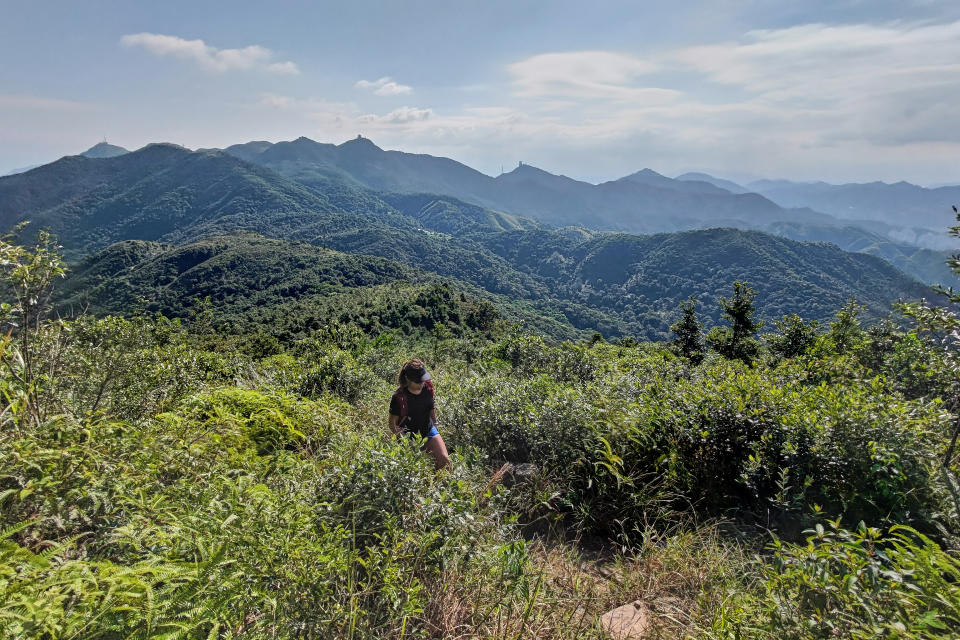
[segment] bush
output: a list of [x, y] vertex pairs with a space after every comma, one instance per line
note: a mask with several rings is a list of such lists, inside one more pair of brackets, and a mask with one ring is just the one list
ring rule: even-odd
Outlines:
[[305, 341], [298, 344], [293, 354], [285, 354], [266, 359], [262, 363], [265, 374], [277, 384], [296, 394], [315, 399], [327, 393], [352, 403], [358, 401], [366, 389], [371, 387], [376, 377], [371, 371], [359, 363], [351, 353], [334, 347], [328, 347], [313, 341]]
[[938, 404], [893, 398], [881, 380], [809, 385], [803, 368], [786, 364], [773, 371], [759, 372], [734, 362], [715, 360], [683, 377], [660, 376], [655, 370], [638, 375], [644, 385], [635, 390], [637, 401], [609, 421], [610, 427], [601, 435], [611, 448], [599, 451], [594, 460], [611, 475], [593, 500], [611, 510], [630, 504], [630, 487], [645, 485], [655, 478], [661, 490], [693, 502], [699, 510], [716, 515], [735, 508], [741, 517], [751, 513], [769, 526], [778, 522], [778, 517], [801, 518], [810, 504], [820, 504], [826, 511], [888, 524], [909, 522], [930, 532], [946, 500], [933, 476], [937, 436], [948, 428], [950, 417]]
[[777, 637], [786, 639], [843, 638], [870, 640], [877, 638], [953, 638], [960, 627], [960, 560], [942, 550], [936, 543], [909, 527], [895, 526], [884, 536], [879, 530], [860, 525], [855, 531], [847, 531], [833, 521], [826, 529], [819, 524], [804, 547], [774, 543], [774, 558], [763, 568], [765, 596], [762, 601], [768, 629]]

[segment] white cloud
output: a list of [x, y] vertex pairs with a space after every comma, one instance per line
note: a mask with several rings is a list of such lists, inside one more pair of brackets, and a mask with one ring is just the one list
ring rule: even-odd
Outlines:
[[433, 109], [422, 109], [407, 107], [402, 107], [391, 112], [384, 117], [387, 122], [402, 123], [427, 120], [433, 116]]
[[214, 72], [261, 70], [271, 73], [295, 75], [299, 74], [299, 70], [295, 63], [289, 61], [273, 62], [274, 54], [271, 50], [257, 45], [252, 45], [238, 49], [218, 49], [207, 44], [202, 40], [188, 40], [174, 36], [149, 33], [125, 34], [121, 39], [122, 45], [130, 47], [140, 47], [157, 56], [170, 56], [195, 63], [207, 71]]
[[[795, 179], [957, 181], [955, 160], [960, 154], [960, 127], [955, 126], [956, 105], [960, 104], [960, 22], [945, 24], [802, 25], [786, 29], [749, 32], [730, 42], [661, 50], [647, 56], [608, 51], [544, 53], [507, 66], [513, 93], [459, 108], [405, 107], [382, 113], [368, 113], [355, 106], [300, 100], [282, 107], [299, 111], [319, 140], [346, 139], [361, 133], [385, 147], [450, 156], [492, 173], [521, 159], [549, 170], [589, 179], [610, 179], [648, 165], [667, 174], [696, 169], [791, 177]], [[371, 92], [392, 82], [388, 77], [355, 85]]]
[[794, 113], [813, 110], [829, 113], [829, 123], [814, 134], [824, 140], [866, 140], [878, 145], [941, 140], [960, 142], [960, 127], [953, 126], [948, 105], [960, 105], [960, 21], [944, 24], [914, 24], [898, 22], [881, 25], [860, 24], [835, 26], [816, 24], [747, 33], [742, 42], [693, 47], [672, 52], [671, 59], [682, 69], [702, 74], [707, 82], [741, 89], [744, 102], [775, 106], [783, 114], [782, 125], [793, 130], [797, 128], [790, 120]]
[[679, 91], [639, 85], [644, 77], [658, 70], [658, 66], [653, 62], [617, 52], [603, 51], [582, 51], [540, 54], [509, 65], [508, 70], [513, 75], [519, 95], [525, 97], [573, 97], [583, 99], [627, 99], [655, 103], [669, 102], [680, 95]]
[[355, 87], [367, 90], [372, 90], [375, 95], [385, 96], [404, 95], [412, 93], [413, 89], [409, 86], [396, 83], [389, 77], [382, 77], [375, 81], [361, 80], [355, 83]]
[[434, 114], [432, 109], [421, 109], [409, 107], [401, 107], [385, 115], [381, 116], [374, 114], [368, 114], [362, 115], [357, 118], [358, 122], [365, 123], [381, 123], [402, 124], [427, 120], [431, 118]]
[[266, 66], [266, 70], [273, 73], [295, 75], [299, 75], [300, 71], [296, 64], [290, 61], [283, 61], [285, 62], [272, 63]]
[[692, 47], [676, 51], [671, 56], [681, 65], [704, 74], [713, 82], [742, 87], [747, 90], [783, 99], [794, 99], [826, 92], [834, 98], [864, 90], [874, 91], [911, 85], [920, 86], [942, 82], [960, 70], [960, 21], [942, 25], [895, 23], [880, 25], [860, 24], [835, 26], [820, 24], [807, 24], [784, 29], [752, 31], [740, 42]]

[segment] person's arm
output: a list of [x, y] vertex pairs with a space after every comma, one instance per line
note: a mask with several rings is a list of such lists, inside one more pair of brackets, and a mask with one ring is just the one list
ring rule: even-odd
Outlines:
[[436, 406], [434, 405], [430, 411], [430, 418], [433, 424], [439, 429], [439, 425], [437, 415]]
[[401, 430], [399, 424], [399, 416], [391, 414], [389, 416], [389, 427], [391, 431], [394, 435], [401, 435]]

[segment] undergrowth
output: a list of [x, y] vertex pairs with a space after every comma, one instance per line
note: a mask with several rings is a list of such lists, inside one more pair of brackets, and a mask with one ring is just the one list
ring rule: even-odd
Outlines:
[[[618, 605], [638, 601], [649, 615], [648, 638], [949, 638], [960, 625], [960, 572], [954, 462], [942, 458], [954, 423], [952, 370], [942, 354], [918, 333], [875, 334], [845, 325], [843, 344], [829, 334], [806, 337], [802, 351], [761, 350], [750, 365], [713, 354], [694, 361], [658, 344], [551, 344], [520, 333], [454, 338], [446, 333], [370, 338], [356, 331], [327, 332], [268, 354], [208, 349], [213, 341], [164, 318], [47, 320], [29, 294], [0, 317], [14, 329], [0, 346], [0, 638], [601, 638], [600, 616]], [[453, 457], [453, 470], [437, 472], [415, 442], [389, 437], [385, 412], [398, 367], [410, 354], [423, 356], [435, 378], [443, 433]], [[7, 247], [8, 284], [46, 289], [57, 268], [49, 246], [24, 255]]]

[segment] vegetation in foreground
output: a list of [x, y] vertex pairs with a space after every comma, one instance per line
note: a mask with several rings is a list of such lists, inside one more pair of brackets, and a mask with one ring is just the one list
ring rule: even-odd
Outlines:
[[[190, 327], [159, 317], [46, 320], [47, 294], [62, 270], [53, 244], [43, 233], [35, 250], [2, 244], [6, 294], [1, 317], [11, 331], [0, 345], [0, 461], [0, 633], [9, 638], [287, 638], [602, 637], [597, 616], [617, 605], [641, 599], [654, 614], [650, 637], [727, 638], [949, 638], [960, 628], [960, 532], [955, 455], [957, 382], [956, 318], [944, 309], [910, 306], [911, 328], [861, 327], [853, 303], [822, 328], [787, 316], [768, 335], [756, 336], [750, 287], [741, 283], [723, 304], [730, 323], [697, 339], [696, 303], [686, 304], [674, 344], [593, 341], [555, 344], [502, 326], [451, 332], [444, 324], [371, 336], [352, 324], [283, 343], [220, 337], [201, 313]], [[411, 354], [424, 358], [434, 375], [454, 471], [437, 473], [414, 444], [387, 436], [385, 410], [398, 367]]]

